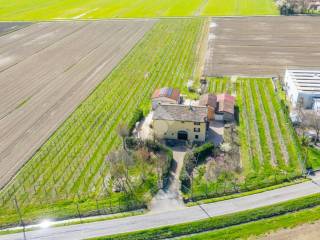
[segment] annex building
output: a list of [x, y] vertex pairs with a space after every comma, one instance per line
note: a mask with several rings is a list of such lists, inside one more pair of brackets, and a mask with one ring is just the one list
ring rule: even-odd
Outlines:
[[286, 70], [284, 79], [285, 89], [288, 97], [294, 107], [296, 107], [300, 100], [302, 104], [305, 109], [315, 109], [315, 110], [319, 107], [320, 91], [320, 70]]

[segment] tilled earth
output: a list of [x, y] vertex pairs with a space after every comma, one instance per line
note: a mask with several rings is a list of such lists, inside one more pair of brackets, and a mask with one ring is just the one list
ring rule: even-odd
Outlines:
[[32, 23], [30, 22], [0, 22], [0, 36], [6, 34], [10, 32], [15, 31], [22, 28], [30, 25]]
[[131, 21], [121, 20], [111, 21], [90, 21], [48, 22], [36, 23], [14, 32], [9, 33], [0, 37], [0, 94], [1, 98], [0, 105], [0, 189], [9, 180], [68, 116], [110, 72], [153, 25], [155, 21], [151, 20], [139, 20]]
[[282, 76], [286, 68], [311, 68], [320, 67], [320, 33], [319, 29], [320, 23], [320, 17], [302, 16], [294, 16], [292, 17], [252, 17], [230, 18], [213, 18], [210, 26], [209, 43], [205, 67], [204, 74], [208, 76], [230, 76], [234, 75], [247, 76]]

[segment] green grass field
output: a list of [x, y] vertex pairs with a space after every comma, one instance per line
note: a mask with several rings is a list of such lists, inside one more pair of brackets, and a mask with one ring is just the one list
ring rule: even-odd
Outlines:
[[208, 16], [247, 15], [280, 15], [276, 7], [273, 0], [227, 0], [223, 1], [217, 0], [188, 0], [187, 3], [182, 0], [141, 0], [137, 1], [127, 0], [85, 0], [81, 1], [73, 0], [26, 0], [28, 1], [14, 0], [10, 1], [4, 0], [0, 0], [0, 20], [4, 21], [19, 20], [42, 20], [65, 19], [92, 19], [97, 18], [101, 19], [106, 18], [135, 18], [181, 16], [197, 16], [195, 15]]
[[[81, 208], [87, 210], [96, 205], [92, 200], [99, 199], [104, 199], [102, 204], [110, 206], [114, 204], [118, 205], [118, 194], [112, 194], [112, 201], [108, 202], [109, 197], [105, 195], [105, 185], [104, 180], [108, 175], [110, 166], [105, 159], [110, 150], [120, 147], [121, 141], [117, 134], [117, 127], [120, 122], [128, 123], [131, 119], [135, 109], [143, 109], [148, 112], [150, 105], [150, 95], [157, 87], [170, 86], [180, 88], [186, 85], [187, 80], [192, 76], [197, 60], [197, 51], [205, 20], [198, 17], [198, 19], [178, 19], [172, 20], [164, 19], [159, 21], [146, 35], [143, 39], [118, 66], [95, 90], [57, 130], [22, 169], [10, 184], [0, 192], [0, 225], [10, 221], [18, 220], [12, 200], [16, 197], [25, 217], [31, 219], [48, 211], [52, 215], [68, 215], [68, 211], [75, 212], [74, 199], [83, 199]], [[146, 184], [141, 184], [145, 186], [143, 191], [151, 191]], [[142, 172], [132, 172], [133, 177]], [[54, 208], [59, 210], [55, 213], [51, 212]]]

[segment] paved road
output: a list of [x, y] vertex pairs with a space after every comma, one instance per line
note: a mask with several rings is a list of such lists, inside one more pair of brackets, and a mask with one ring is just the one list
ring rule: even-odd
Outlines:
[[[145, 229], [163, 226], [193, 221], [207, 218], [207, 215], [197, 206], [166, 212], [136, 216], [99, 222], [53, 228], [37, 230], [31, 232], [27, 232], [27, 239], [66, 239], [70, 240], [77, 239], [81, 239], [100, 236]], [[287, 187], [245, 197], [203, 205], [202, 206], [212, 217], [265, 206], [285, 201], [320, 192], [320, 179], [316, 179], [312, 182], [307, 182]], [[22, 233], [0, 236], [0, 240], [4, 239], [9, 240], [17, 240], [23, 239]]]

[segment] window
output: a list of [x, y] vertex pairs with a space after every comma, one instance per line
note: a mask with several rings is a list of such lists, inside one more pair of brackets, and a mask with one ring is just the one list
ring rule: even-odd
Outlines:
[[200, 128], [194, 128], [194, 132], [200, 132]]
[[184, 123], [184, 121], [181, 121], [181, 123]]
[[200, 125], [200, 122], [194, 122], [194, 125]]
[[199, 135], [195, 135], [195, 139], [199, 139]]

